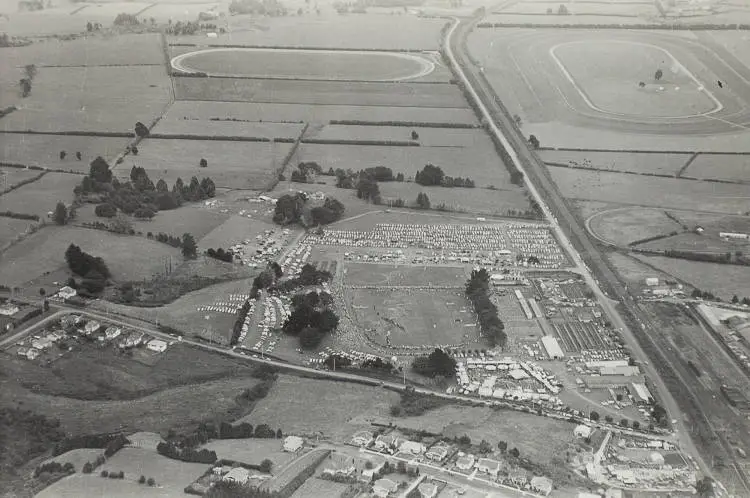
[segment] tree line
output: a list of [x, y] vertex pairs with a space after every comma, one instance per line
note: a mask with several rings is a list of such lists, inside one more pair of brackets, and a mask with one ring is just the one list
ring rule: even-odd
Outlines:
[[507, 338], [504, 328], [504, 324], [498, 315], [497, 309], [490, 299], [491, 292], [489, 283], [490, 279], [486, 269], [473, 270], [467, 283], [465, 292], [467, 297], [471, 302], [477, 315], [480, 326], [483, 336], [487, 338], [493, 346], [497, 345], [504, 348]]
[[273, 219], [274, 222], [281, 225], [286, 225], [294, 223], [300, 223], [304, 225], [322, 225], [329, 224], [340, 219], [345, 210], [344, 205], [333, 197], [326, 197], [322, 205], [312, 207], [307, 210], [310, 201], [305, 193], [298, 192], [293, 194], [285, 194], [278, 198], [275, 207]]
[[461, 187], [471, 188], [475, 188], [475, 182], [469, 178], [454, 177], [446, 176], [441, 168], [432, 164], [426, 164], [423, 169], [417, 172], [415, 176], [415, 183], [425, 186]]

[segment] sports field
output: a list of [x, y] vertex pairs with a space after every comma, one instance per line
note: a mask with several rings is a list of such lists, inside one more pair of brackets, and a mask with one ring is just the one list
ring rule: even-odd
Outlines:
[[586, 224], [595, 237], [616, 245], [623, 246], [632, 242], [659, 235], [667, 235], [673, 232], [683, 232], [682, 226], [667, 216], [663, 209], [634, 207], [622, 207], [599, 213], [586, 220]]
[[[38, 166], [49, 169], [57, 169], [88, 173], [90, 162], [99, 155], [110, 161], [119, 153], [124, 150], [129, 140], [128, 138], [119, 138], [25, 134], [6, 133], [0, 135], [0, 160], [7, 163], [22, 164], [26, 166]], [[67, 152], [65, 158], [60, 160], [61, 151]], [[76, 151], [81, 153], [81, 161], [76, 158]]]
[[433, 64], [424, 58], [408, 54], [346, 51], [234, 48], [210, 48], [177, 56], [170, 61], [175, 69], [185, 72], [201, 72], [213, 76], [244, 76], [289, 79], [383, 81], [397, 81], [425, 76], [431, 72]]
[[347, 263], [345, 269], [345, 281], [347, 285], [407, 286], [437, 285], [442, 286], [463, 285], [469, 276], [465, 266], [450, 267], [446, 266], [432, 266], [428, 268], [423, 266], [403, 265], [371, 264]]

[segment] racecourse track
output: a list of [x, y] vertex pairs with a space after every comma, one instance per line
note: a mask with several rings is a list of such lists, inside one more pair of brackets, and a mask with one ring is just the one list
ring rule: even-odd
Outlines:
[[404, 81], [423, 77], [431, 73], [435, 68], [435, 63], [419, 55], [403, 53], [347, 50], [324, 50], [221, 47], [204, 49], [182, 54], [172, 58], [171, 65], [175, 70], [186, 73], [204, 73], [208, 76], [234, 78], [248, 77], [259, 78], [335, 81], [354, 81], [383, 82]]
[[[559, 122], [578, 126], [622, 132], [657, 134], [701, 134], [736, 133], [750, 128], [750, 70], [724, 48], [712, 43], [698, 32], [694, 38], [665, 32], [612, 30], [608, 31], [506, 29], [482, 29], [472, 35], [471, 52], [500, 98], [518, 102], [528, 122]], [[607, 47], [616, 45], [633, 49], [622, 61], [608, 54]], [[659, 83], [652, 80], [655, 70], [663, 67], [664, 77]], [[589, 59], [575, 60], [577, 52], [589, 54]], [[650, 55], [633, 67], [640, 53]], [[647, 88], [639, 88], [638, 81], [647, 81]], [[607, 105], [598, 105], [604, 98]]]

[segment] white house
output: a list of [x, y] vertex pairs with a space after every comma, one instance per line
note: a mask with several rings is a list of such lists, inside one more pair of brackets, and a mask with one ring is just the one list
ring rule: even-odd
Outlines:
[[301, 437], [295, 436], [287, 436], [284, 441], [283, 446], [283, 450], [289, 452], [293, 453], [298, 451], [303, 445], [304, 441]]
[[487, 473], [495, 478], [498, 474], [501, 466], [500, 462], [492, 459], [484, 458], [479, 458], [477, 468], [479, 472]]
[[167, 342], [157, 339], [153, 339], [147, 343], [146, 347], [150, 350], [159, 353], [164, 352], [167, 348]]
[[240, 484], [244, 484], [249, 480], [250, 471], [242, 467], [235, 467], [223, 476], [223, 480], [228, 482], [232, 482]]
[[29, 360], [33, 360], [37, 358], [41, 353], [41, 351], [37, 349], [33, 348], [29, 348], [27, 352], [26, 353], [26, 358]]
[[425, 452], [425, 447], [422, 443], [407, 440], [400, 445], [399, 452], [409, 453], [415, 455], [420, 455]]
[[51, 346], [53, 342], [50, 338], [46, 337], [41, 337], [43, 338], [33, 339], [31, 343], [33, 348], [37, 349], [42, 350], [46, 349]]
[[586, 438], [590, 437], [593, 431], [592, 427], [582, 424], [577, 426], [576, 426], [574, 430], [574, 435], [579, 438]]
[[97, 331], [101, 326], [101, 325], [98, 321], [94, 320], [90, 320], [85, 324], [84, 329], [84, 334], [89, 335]]
[[537, 492], [546, 496], [550, 494], [553, 486], [552, 481], [545, 477], [536, 476], [531, 479], [530, 483], [531, 489]]
[[107, 340], [111, 340], [116, 338], [121, 335], [121, 331], [122, 332], [120, 328], [115, 326], [109, 326], [105, 331], [105, 336]]
[[448, 446], [432, 446], [425, 454], [426, 458], [433, 461], [439, 462], [443, 460], [447, 456], [448, 452]]
[[387, 478], [383, 478], [376, 481], [373, 486], [373, 491], [375, 495], [381, 498], [387, 497], [390, 493], [394, 493], [398, 490], [398, 486], [395, 482]]
[[62, 300], [69, 299], [76, 296], [77, 295], [77, 291], [69, 286], [65, 286], [60, 289], [57, 294], [59, 298], [64, 299]]
[[436, 485], [432, 483], [427, 482], [423, 482], [418, 485], [418, 490], [423, 498], [434, 498], [437, 494], [438, 489]]
[[19, 307], [10, 303], [5, 303], [7, 304], [0, 305], [0, 315], [8, 316], [12, 316], [20, 311]]

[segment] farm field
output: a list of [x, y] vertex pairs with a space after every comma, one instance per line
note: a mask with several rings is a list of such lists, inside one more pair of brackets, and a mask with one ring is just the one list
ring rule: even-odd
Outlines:
[[26, 230], [31, 226], [36, 224], [36, 222], [29, 220], [22, 220], [3, 217], [0, 217], [0, 248], [3, 248], [7, 243]]
[[705, 43], [717, 44], [729, 52], [741, 62], [746, 67], [750, 68], [750, 53], [746, 50], [742, 50], [746, 45], [748, 39], [747, 34], [731, 30], [713, 30], [694, 34]]
[[[162, 272], [164, 265], [163, 258], [170, 255], [176, 263], [182, 260], [179, 250], [165, 244], [149, 240], [144, 237], [118, 235], [103, 231], [76, 227], [67, 227], [47, 226], [7, 250], [0, 259], [0, 280], [7, 285], [20, 285], [46, 272], [52, 272], [66, 267], [64, 254], [69, 245], [74, 242], [84, 251], [96, 256], [103, 257], [112, 274], [112, 278], [116, 281], [138, 280], [151, 277], [155, 273]], [[3, 199], [7, 196], [1, 196], [0, 207]]]
[[338, 483], [331, 481], [311, 477], [305, 481], [303, 485], [298, 488], [291, 496], [291, 498], [316, 498], [324, 496], [331, 497], [339, 497], [347, 489], [349, 485], [342, 483]]
[[[11, 188], [21, 182], [33, 179], [39, 176], [42, 172], [37, 170], [33, 170], [25, 168], [5, 167], [0, 167], [0, 175], [6, 176], [7, 188]], [[0, 192], [2, 192], [2, 188], [0, 188]]]
[[463, 96], [456, 86], [447, 84], [433, 83], [378, 83], [330, 81], [301, 81], [287, 80], [177, 77], [173, 79], [177, 100], [206, 100], [275, 103], [295, 103], [306, 104], [405, 107], [433, 107], [449, 109], [468, 107]]
[[655, 267], [679, 280], [686, 282], [699, 289], [711, 292], [725, 300], [731, 299], [733, 295], [744, 296], [750, 296], [750, 267], [690, 261], [659, 256], [634, 255], [636, 258]]
[[[126, 479], [103, 479], [96, 473], [87, 475], [78, 473], [67, 477], [46, 488], [36, 496], [42, 498], [71, 498], [83, 496], [105, 496], [115, 498], [124, 498], [136, 495], [151, 498], [179, 495], [196, 478], [201, 475], [208, 469], [209, 465], [176, 461], [160, 455], [153, 450], [137, 448], [123, 448], [106, 462], [100, 469], [111, 471], [123, 471]], [[154, 478], [158, 484], [154, 487], [140, 485], [137, 481], [140, 475]]]
[[[27, 64], [35, 64], [40, 69], [45, 66], [81, 66], [150, 65], [163, 65], [165, 61], [159, 34], [153, 33], [143, 34], [96, 34], [72, 40], [62, 40], [55, 38], [44, 39], [27, 46], [4, 48], [3, 58], [0, 62], [0, 70], [8, 70], [12, 68], [17, 71]], [[89, 9], [96, 9], [95, 5], [85, 8], [81, 14]], [[85, 28], [86, 20], [81, 20], [81, 27]]]
[[652, 208], [625, 207], [599, 213], [588, 220], [588, 226], [595, 236], [613, 244], [623, 246], [632, 242], [659, 235], [667, 235], [673, 232], [682, 232], [682, 226], [670, 218], [665, 214], [664, 210]]
[[46, 219], [48, 211], [53, 211], [58, 201], [68, 204], [73, 200], [73, 188], [81, 183], [82, 175], [59, 173], [47, 173], [38, 180], [20, 187], [0, 196], [0, 211], [9, 211], [27, 214], [36, 214], [42, 219]]
[[[588, 14], [568, 15], [568, 16], [528, 14], [518, 14], [509, 12], [489, 15], [484, 18], [483, 22], [501, 25], [505, 24], [510, 25], [527, 25], [531, 24], [546, 25], [564, 25], [568, 26], [581, 25], [595, 25], [599, 26], [611, 24], [614, 25], [641, 25], [647, 23], [643, 18], [635, 17], [627, 17], [615, 14], [601, 15], [586, 13]], [[656, 20], [650, 24], [659, 24]], [[481, 28], [484, 29], [494, 29], [492, 28]]]
[[537, 152], [544, 162], [568, 165], [578, 168], [594, 169], [649, 174], [676, 175], [680, 169], [690, 158], [692, 154], [648, 153], [640, 153], [630, 152], [618, 153], [595, 151], [567, 151], [551, 149], [547, 150], [541, 150]]
[[100, 448], [78, 448], [80, 449], [75, 449], [47, 460], [44, 463], [56, 462], [61, 464], [70, 463], [74, 465], [76, 472], [80, 473], [82, 468], [86, 462], [92, 462], [96, 460], [97, 456], [101, 455], [104, 451]]
[[[280, 143], [259, 143], [249, 142], [166, 139], [146, 139], [140, 143], [138, 156], [128, 155], [122, 164], [114, 168], [115, 175], [121, 178], [128, 177], [132, 166], [144, 167], [154, 183], [159, 179], [164, 179], [171, 187], [179, 177], [183, 182], [188, 183], [193, 175], [199, 178], [210, 177], [218, 187], [261, 190], [265, 189], [274, 181], [276, 173], [292, 144]], [[205, 158], [208, 163], [207, 168], [200, 168], [199, 163], [201, 158]]]
[[[372, 14], [346, 16], [346, 23], [331, 9], [321, 16], [287, 17], [256, 19], [251, 16], [235, 16], [229, 18], [229, 32], [220, 36], [216, 42], [226, 45], [242, 45], [319, 48], [399, 50], [437, 50], [440, 45], [440, 31], [447, 21], [442, 19], [423, 19], [408, 15], [382, 15]], [[169, 37], [171, 43], [194, 43], [202, 38], [198, 36]], [[328, 6], [321, 5], [321, 10], [325, 10]]]
[[[372, 334], [378, 337], [378, 342], [383, 343], [389, 342], [395, 346], [406, 345], [414, 346], [431, 345], [456, 345], [478, 340], [479, 332], [475, 318], [461, 288], [449, 290], [408, 290], [383, 288], [379, 290], [369, 289], [349, 289], [347, 293], [352, 301], [350, 311], [356, 318], [359, 328], [373, 330]], [[464, 280], [457, 280], [458, 285]]]
[[133, 133], [134, 124], [139, 121], [149, 126], [166, 109], [171, 97], [171, 84], [163, 66], [130, 66], [126, 67], [90, 67], [40, 68], [35, 78], [32, 93], [24, 100], [24, 107], [1, 119], [4, 130], [22, 131], [53, 132], [65, 131]]
[[[377, 166], [385, 166], [393, 169], [393, 174], [402, 173], [409, 180], [427, 164], [432, 164], [441, 168], [447, 176], [469, 178], [473, 180], [478, 188], [470, 189], [472, 193], [490, 185], [500, 188], [505, 187], [512, 191], [522, 192], [520, 188], [509, 184], [509, 175], [502, 162], [487, 138], [487, 142], [482, 141], [482, 146], [470, 148], [452, 147], [406, 147], [338, 145], [302, 143], [298, 149], [296, 157], [298, 161], [315, 161], [326, 171], [330, 168], [351, 169], [355, 171]], [[381, 193], [385, 186], [395, 182], [381, 182]], [[410, 132], [410, 128], [405, 128], [404, 132]], [[467, 189], [445, 189], [462, 191]]]
[[427, 194], [433, 208], [442, 204], [455, 211], [475, 214], [495, 216], [507, 216], [510, 210], [523, 212], [530, 209], [529, 201], [521, 190], [511, 186], [494, 190], [483, 188], [476, 188], [470, 189], [462, 188], [424, 187], [414, 183], [396, 182], [380, 183], [380, 190], [384, 205], [401, 198], [409, 205], [414, 203], [418, 193], [423, 192]]
[[678, 209], [687, 208], [699, 211], [733, 214], [746, 211], [750, 192], [750, 185], [717, 184], [686, 180], [639, 176], [605, 172], [590, 172], [565, 168], [549, 167], [550, 174], [563, 195], [568, 198]]
[[411, 134], [414, 130], [419, 135], [416, 141], [423, 147], [458, 148], [487, 147], [489, 139], [484, 131], [480, 129], [456, 129], [394, 126], [368, 126], [346, 125], [328, 125], [320, 129], [316, 127], [311, 127], [306, 134], [306, 138], [311, 138], [327, 140], [365, 140], [388, 141], [412, 141]]
[[[98, 156], [110, 161], [118, 154], [123, 151], [129, 142], [129, 138], [119, 138], [31, 134], [1, 133], [0, 138], [0, 162], [20, 164], [27, 166], [38, 166], [48, 169], [56, 169], [88, 173], [90, 162]], [[60, 159], [60, 151], [66, 151], [66, 159]], [[82, 157], [80, 161], [76, 159], [76, 152], [81, 152]], [[28, 174], [39, 174], [33, 171]]]
[[217, 119], [289, 123], [312, 122], [326, 124], [333, 120], [353, 120], [377, 122], [426, 123], [447, 124], [453, 123], [479, 125], [471, 109], [452, 109], [448, 112], [444, 109], [437, 107], [378, 107], [358, 105], [332, 105], [261, 103], [243, 102], [196, 101], [176, 101], [166, 113], [165, 120], [192, 119], [204, 120]]
[[557, 12], [560, 5], [565, 5], [569, 13], [577, 17], [583, 15], [620, 16], [624, 16], [629, 17], [638, 16], [646, 18], [650, 17], [654, 17], [659, 14], [654, 5], [646, 2], [641, 3], [593, 2], [582, 3], [574, 2], [570, 2], [556, 3], [544, 1], [542, 2], [534, 1], [532, 2], [520, 2], [494, 12], [498, 14], [510, 13], [543, 15], [547, 14], [548, 9], [552, 9], [552, 16], [557, 16]]
[[725, 241], [717, 237], [709, 237], [690, 232], [680, 234], [675, 236], [639, 245], [638, 248], [654, 250], [666, 250], [670, 249], [722, 254], [729, 252], [734, 253], [738, 251], [745, 252], [750, 248], [750, 242], [746, 241]]
[[469, 276], [465, 266], [450, 267], [446, 266], [430, 266], [429, 270], [422, 266], [417, 266], [353, 263], [347, 262], [345, 266], [345, 281], [347, 285], [367, 286], [371, 285], [394, 286], [418, 286], [429, 285], [448, 286], [452, 285], [461, 286]]
[[141, 14], [149, 18], [154, 17], [158, 23], [162, 23], [182, 21], [182, 22], [193, 21], [197, 20], [200, 12], [205, 12], [214, 11], [219, 12], [226, 11], [226, 8], [222, 9], [222, 5], [217, 2], [207, 2], [201, 0], [197, 1], [182, 2], [173, 4], [169, 3], [153, 4]]
[[700, 154], [697, 157], [683, 173], [682, 176], [704, 179], [716, 179], [740, 182], [745, 183], [750, 183], [750, 155], [722, 155]]
[[304, 51], [245, 48], [210, 48], [185, 54], [172, 61], [173, 67], [191, 72], [200, 72], [215, 76], [248, 76], [262, 78], [277, 78], [345, 81], [387, 81], [407, 79], [428, 74], [431, 66], [427, 60], [410, 54], [397, 54], [381, 52], [321, 51]]
[[[339, 442], [347, 441], [356, 430], [371, 429], [369, 420], [375, 417], [387, 416], [391, 405], [399, 400], [399, 395], [381, 388], [297, 377], [281, 374], [267, 397], [257, 403], [252, 413], [237, 422], [248, 422], [254, 425], [265, 423], [273, 427], [280, 427], [283, 432], [292, 434], [320, 434]], [[310, 410], [310, 406], [315, 406], [316, 410]]]
[[645, 287], [645, 279], [649, 277], [657, 277], [662, 281], [666, 278], [671, 278], [668, 274], [655, 270], [643, 264], [638, 260], [633, 257], [617, 252], [612, 252], [606, 255], [606, 256], [615, 271], [631, 285], [638, 287]]
[[[297, 138], [303, 129], [303, 124], [239, 122], [226, 120], [221, 121], [190, 119], [162, 119], [154, 128], [150, 135], [158, 136], [219, 137], [238, 137], [270, 140], [275, 139], [282, 139], [293, 140]], [[220, 144], [214, 146], [220, 148]]]
[[[283, 451], [283, 440], [271, 439], [250, 438], [248, 439], [231, 439], [213, 440], [200, 447], [210, 450], [216, 451], [217, 455], [219, 459], [229, 459], [252, 465], [260, 465], [265, 458], [269, 459], [274, 463], [272, 473], [276, 473], [285, 465], [299, 455]], [[278, 428], [271, 423], [271, 429], [275, 430]]]

